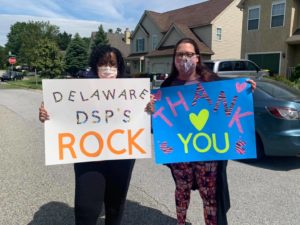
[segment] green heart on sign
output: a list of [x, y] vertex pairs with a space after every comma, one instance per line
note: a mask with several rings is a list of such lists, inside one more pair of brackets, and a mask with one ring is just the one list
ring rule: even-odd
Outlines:
[[202, 130], [202, 129], [205, 125], [209, 117], [209, 111], [205, 109], [201, 110], [198, 114], [199, 115], [197, 115], [193, 113], [190, 114], [189, 117], [190, 120], [193, 125], [198, 131]]

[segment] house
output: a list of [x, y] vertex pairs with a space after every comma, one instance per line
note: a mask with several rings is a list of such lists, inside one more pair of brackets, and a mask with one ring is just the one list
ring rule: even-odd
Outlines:
[[241, 48], [242, 12], [236, 7], [240, 0], [210, 0], [204, 2], [173, 10], [162, 13], [150, 11], [145, 11], [139, 21], [131, 36], [131, 53], [127, 58], [130, 62], [132, 74], [139, 73], [170, 73], [172, 64], [172, 57], [175, 45], [177, 41], [184, 37], [189, 37], [196, 41], [200, 49], [202, 59], [207, 59], [240, 58]]
[[[108, 32], [106, 33], [108, 41], [108, 44], [120, 50], [124, 59], [126, 66], [125, 71], [127, 75], [130, 74], [130, 63], [127, 59], [130, 53], [130, 46], [131, 38], [130, 40], [131, 33], [129, 29], [130, 28], [126, 28], [124, 32], [125, 33], [116, 33]], [[97, 32], [92, 32], [91, 36], [91, 40], [94, 40]]]
[[243, 20], [242, 43], [241, 56], [249, 59], [257, 63], [261, 68], [268, 69], [274, 73], [289, 77], [295, 66], [300, 63], [300, 16], [299, 12], [300, 8], [300, 2], [297, 0], [241, 0], [238, 6], [243, 12]]
[[[106, 33], [109, 45], [110, 45], [120, 50], [125, 60], [127, 60], [126, 59], [130, 53], [130, 37], [131, 33], [129, 29], [127, 27], [124, 32], [125, 33], [114, 33], [108, 32]], [[94, 40], [97, 32], [92, 32], [91, 37], [92, 40]]]

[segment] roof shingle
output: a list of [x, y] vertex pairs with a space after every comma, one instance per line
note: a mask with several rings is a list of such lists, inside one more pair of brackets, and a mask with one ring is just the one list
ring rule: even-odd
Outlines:
[[178, 23], [187, 25], [190, 28], [206, 25], [211, 23], [227, 6], [233, 2], [233, 0], [210, 0], [205, 2], [192, 5], [186, 7], [173, 10], [162, 13], [159, 13], [151, 11], [145, 11], [155, 22], [160, 28], [162, 32], [167, 32], [172, 23]]

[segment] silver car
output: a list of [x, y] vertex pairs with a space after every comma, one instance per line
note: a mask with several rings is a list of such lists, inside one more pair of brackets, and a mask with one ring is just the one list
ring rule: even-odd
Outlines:
[[245, 59], [227, 59], [225, 60], [207, 60], [203, 61], [204, 66], [205, 65], [211, 70], [217, 74], [221, 77], [236, 77], [240, 76], [257, 77], [268, 76], [269, 74], [268, 70], [263, 70], [257, 65], [253, 62], [249, 60]]

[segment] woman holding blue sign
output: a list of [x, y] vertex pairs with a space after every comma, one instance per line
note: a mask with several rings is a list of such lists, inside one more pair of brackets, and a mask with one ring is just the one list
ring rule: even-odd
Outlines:
[[[104, 202], [105, 208], [105, 225], [117, 225], [121, 224], [121, 221], [132, 172], [135, 160], [129, 159], [131, 160], [116, 160], [80, 163], [74, 163], [75, 177], [75, 225], [96, 225], [96, 224]], [[124, 77], [125, 66], [123, 58], [119, 50], [107, 45], [94, 47], [90, 57], [90, 62], [91, 70], [88, 74], [88, 78], [114, 79]], [[42, 104], [39, 110], [39, 118], [42, 123], [50, 117]]]
[[[191, 190], [198, 189], [203, 202], [203, 207], [205, 222], [206, 225], [227, 225], [226, 213], [230, 207], [230, 203], [226, 171], [227, 161], [207, 161], [203, 162], [195, 162], [173, 163], [168, 164], [175, 182], [176, 187], [175, 192], [175, 198], [177, 218], [177, 225], [184, 225], [186, 221], [186, 217], [190, 199]], [[166, 87], [175, 86], [220, 80], [220, 78], [201, 64], [200, 51], [196, 42], [189, 38], [182, 38], [176, 45], [174, 51], [172, 69], [170, 76], [162, 83], [161, 88]], [[151, 102], [147, 106], [146, 111], [153, 113], [154, 111], [154, 96], [152, 96]], [[252, 80], [247, 81], [250, 83], [254, 90], [257, 84]]]

